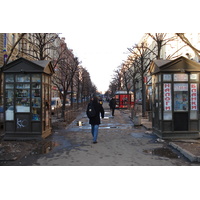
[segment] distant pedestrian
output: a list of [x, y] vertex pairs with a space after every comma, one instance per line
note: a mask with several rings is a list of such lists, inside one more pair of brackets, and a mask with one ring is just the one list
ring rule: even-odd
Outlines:
[[115, 97], [112, 97], [112, 98], [109, 103], [110, 108], [112, 112], [112, 116], [114, 116], [114, 114], [116, 106], [116, 102]]
[[[89, 119], [89, 124], [91, 124], [91, 131], [93, 138], [93, 142], [94, 144], [97, 143], [97, 139], [98, 135], [99, 124], [101, 124], [100, 117], [100, 113], [101, 115], [101, 117], [104, 118], [104, 110], [102, 104], [99, 103], [98, 97], [94, 97], [90, 102], [87, 107], [87, 115]], [[92, 110], [93, 108], [95, 112], [96, 113], [92, 115], [95, 115], [91, 117], [88, 113], [89, 109]]]

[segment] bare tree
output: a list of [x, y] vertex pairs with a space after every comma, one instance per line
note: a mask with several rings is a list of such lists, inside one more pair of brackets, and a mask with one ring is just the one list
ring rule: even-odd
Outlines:
[[126, 64], [127, 73], [129, 74], [130, 80], [134, 94], [134, 99], [135, 101], [136, 93], [136, 87], [135, 87], [137, 80], [138, 69], [136, 63], [135, 64], [134, 60], [132, 56], [129, 56], [128, 59], [128, 64]]
[[185, 33], [176, 33], [177, 36], [188, 46], [192, 49], [197, 56], [200, 61], [200, 50], [195, 47], [194, 46], [188, 39], [185, 35]]
[[73, 86], [73, 80], [76, 73], [78, 69], [79, 62], [77, 57], [73, 57], [70, 55], [69, 54], [69, 50], [67, 51], [65, 51], [61, 58], [57, 63], [56, 70], [56, 72], [53, 77], [52, 82], [57, 88], [61, 95], [63, 100], [62, 113], [62, 117], [64, 117], [65, 109], [66, 98], [70, 87]]
[[109, 85], [109, 89], [110, 93], [108, 93], [112, 96], [114, 96], [116, 91], [118, 91], [119, 90], [117, 84], [118, 86], [118, 79], [114, 78], [113, 79], [110, 83]]
[[152, 52], [156, 57], [156, 59], [161, 59], [161, 51], [163, 47], [172, 41], [173, 41], [178, 37], [174, 36], [167, 38], [167, 33], [157, 33], [153, 34], [151, 33], [147, 33], [148, 37], [149, 36], [156, 42], [155, 49], [151, 50]]
[[[24, 37], [22, 44], [21, 53], [24, 54], [30, 58], [34, 59], [35, 60], [42, 60], [51, 59], [51, 50], [55, 50], [56, 48], [54, 44], [55, 40], [59, 37], [59, 35], [55, 33], [32, 33], [27, 35], [29, 36], [25, 38]], [[27, 46], [28, 44], [28, 48]]]
[[89, 89], [92, 85], [92, 82], [91, 81], [89, 72], [85, 69], [83, 69], [81, 77], [81, 99], [85, 99], [88, 95], [89, 91]]
[[131, 48], [128, 48], [129, 51], [133, 54], [134, 60], [134, 64], [139, 75], [142, 85], [142, 92], [141, 90], [142, 96], [142, 114], [143, 118], [145, 116], [146, 108], [146, 92], [145, 81], [144, 81], [147, 75], [149, 67], [152, 61], [151, 55], [152, 53], [147, 47], [145, 43], [140, 43], [142, 44], [138, 45], [137, 44]]
[[115, 70], [114, 69], [114, 74], [112, 80], [109, 85], [109, 89], [111, 93], [109, 94], [112, 96], [114, 96], [116, 92], [117, 91], [122, 89], [122, 84], [121, 80], [122, 76], [121, 71], [121, 66], [117, 66], [119, 67]]
[[122, 64], [121, 72], [122, 74], [122, 79], [124, 87], [126, 88], [127, 94], [129, 94], [131, 87], [130, 83], [131, 77], [130, 73], [129, 72], [129, 68], [127, 64]]

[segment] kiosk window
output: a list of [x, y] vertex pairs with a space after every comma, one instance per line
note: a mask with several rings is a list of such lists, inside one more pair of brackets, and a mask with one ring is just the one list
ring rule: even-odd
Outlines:
[[198, 81], [199, 79], [198, 74], [190, 74], [190, 80], [193, 81]]
[[32, 82], [41, 82], [41, 78], [40, 74], [33, 74], [32, 77]]
[[188, 75], [186, 74], [174, 74], [174, 81], [180, 82], [181, 81], [188, 81]]
[[180, 84], [182, 83], [178, 84], [174, 84], [174, 111], [188, 111], [188, 85], [189, 84], [185, 83]]
[[6, 88], [5, 93], [5, 104], [6, 102], [5, 106], [6, 104], [5, 110], [6, 108], [5, 113], [6, 120], [13, 120], [14, 118], [14, 85], [12, 84], [6, 84], [5, 87]]
[[17, 74], [16, 77], [16, 82], [30, 82], [30, 75], [28, 74]]
[[16, 87], [16, 112], [30, 112], [30, 84], [17, 84]]
[[6, 74], [5, 77], [5, 82], [14, 82], [14, 75], [12, 74]]
[[172, 75], [170, 74], [163, 74], [163, 81], [171, 81], [172, 77]]

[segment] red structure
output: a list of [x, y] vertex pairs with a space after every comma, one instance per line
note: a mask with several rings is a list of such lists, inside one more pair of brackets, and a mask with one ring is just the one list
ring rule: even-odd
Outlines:
[[132, 109], [134, 106], [134, 97], [133, 92], [129, 92], [129, 93], [128, 95], [127, 91], [117, 91], [115, 94], [116, 104], [116, 108], [128, 108], [130, 106]]

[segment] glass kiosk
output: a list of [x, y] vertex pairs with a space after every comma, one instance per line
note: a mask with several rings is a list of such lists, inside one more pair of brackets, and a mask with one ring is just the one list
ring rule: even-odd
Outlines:
[[168, 139], [173, 138], [199, 138], [200, 125], [199, 114], [199, 98], [200, 64], [184, 57], [180, 57], [174, 60], [155, 60], [150, 67], [150, 71], [152, 75], [152, 100], [153, 104], [152, 109], [152, 124], [153, 132], [159, 136], [159, 137]]
[[19, 59], [12, 62], [3, 67], [4, 83], [4, 119], [4, 124], [5, 140], [14, 139], [12, 140], [21, 139], [39, 139], [44, 138], [51, 134], [51, 108], [50, 104], [51, 100], [51, 76], [54, 72], [53, 68], [50, 61], [30, 61], [23, 58], [19, 58]]

